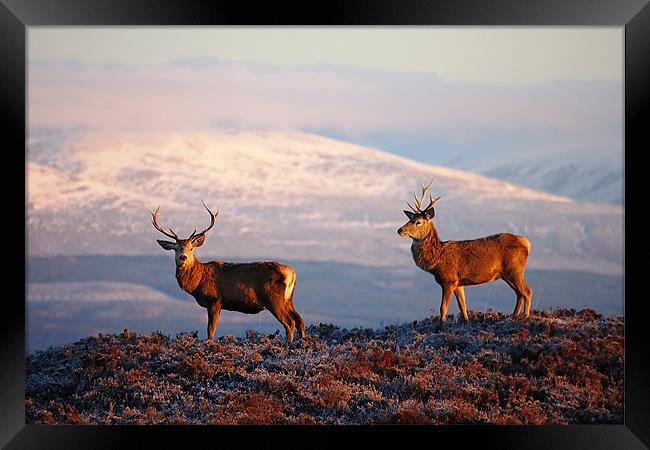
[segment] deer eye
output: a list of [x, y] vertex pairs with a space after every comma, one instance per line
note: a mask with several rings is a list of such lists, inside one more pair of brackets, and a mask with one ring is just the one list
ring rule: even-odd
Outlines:
[[422, 221], [421, 220], [417, 220], [416, 223], [416, 225], [421, 225], [422, 223]]

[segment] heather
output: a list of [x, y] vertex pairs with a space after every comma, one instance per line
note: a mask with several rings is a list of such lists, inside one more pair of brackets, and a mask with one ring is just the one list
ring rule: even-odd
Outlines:
[[471, 312], [469, 325], [450, 317], [442, 331], [436, 318], [386, 326], [381, 329], [344, 329], [331, 324], [309, 325], [304, 339], [288, 345], [280, 332], [270, 335], [248, 331], [244, 337], [222, 336], [208, 343], [196, 332], [183, 333], [173, 337], [157, 332], [147, 335], [125, 331], [121, 334], [92, 336], [79, 341], [30, 354], [26, 359], [26, 418], [28, 423], [100, 424], [454, 424], [458, 423], [527, 424], [623, 423], [623, 317], [603, 316], [592, 310], [559, 309], [533, 312], [528, 321], [514, 320], [499, 312]]

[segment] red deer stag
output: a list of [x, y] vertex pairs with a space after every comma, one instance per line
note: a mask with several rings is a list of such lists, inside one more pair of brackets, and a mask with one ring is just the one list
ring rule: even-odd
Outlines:
[[159, 208], [152, 215], [152, 224], [156, 229], [175, 241], [156, 240], [164, 250], [175, 250], [176, 278], [180, 288], [192, 295], [199, 305], [208, 310], [207, 339], [213, 340], [221, 309], [249, 314], [256, 314], [267, 308], [283, 326], [286, 332], [287, 341], [291, 343], [296, 327], [301, 338], [304, 337], [304, 321], [293, 306], [293, 298], [296, 279], [296, 273], [291, 267], [275, 262], [229, 263], [218, 260], [203, 263], [197, 260], [193, 252], [204, 243], [205, 233], [214, 226], [219, 210], [214, 215], [203, 202], [203, 205], [211, 216], [209, 227], [197, 234], [196, 230], [186, 239], [180, 239], [170, 227], [168, 233], [157, 223]]
[[479, 285], [501, 278], [515, 291], [518, 299], [512, 316], [517, 317], [525, 300], [525, 318], [529, 318], [532, 293], [524, 278], [525, 267], [530, 250], [530, 241], [525, 237], [508, 233], [501, 233], [477, 239], [461, 241], [441, 241], [432, 221], [435, 215], [434, 205], [441, 197], [434, 199], [429, 195], [429, 204], [423, 209], [422, 204], [434, 179], [426, 186], [421, 183], [422, 194], [419, 199], [414, 193], [416, 207], [407, 202], [412, 211], [403, 211], [410, 220], [397, 231], [400, 236], [412, 238], [411, 252], [416, 265], [425, 271], [431, 273], [442, 289], [442, 299], [440, 309], [441, 326], [444, 322], [452, 293], [454, 293], [464, 320], [468, 322], [468, 317], [463, 286]]

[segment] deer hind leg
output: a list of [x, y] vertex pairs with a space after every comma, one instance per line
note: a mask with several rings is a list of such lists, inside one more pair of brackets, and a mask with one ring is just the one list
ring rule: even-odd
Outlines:
[[302, 317], [296, 320], [293, 314], [294, 310], [292, 302], [295, 287], [296, 277], [295, 271], [289, 267], [284, 266], [279, 269], [280, 276], [277, 282], [283, 289], [275, 289], [271, 296], [271, 301], [272, 305], [268, 308], [285, 329], [287, 341], [292, 343], [297, 323], [302, 336], [304, 334]]
[[513, 312], [512, 313], [512, 317], [514, 318], [518, 316], [520, 311], [521, 311], [521, 307], [524, 298], [520, 291], [518, 290], [516, 285], [511, 281], [508, 279], [504, 277], [503, 279], [517, 295], [517, 303], [515, 304], [515, 308]]
[[286, 334], [286, 338], [288, 342], [292, 342], [295, 329], [296, 325], [292, 315], [284, 303], [277, 303], [273, 306], [268, 308], [271, 313], [283, 326], [285, 330]]
[[525, 306], [524, 312], [525, 310], [524, 318], [528, 318], [530, 314], [530, 310], [532, 299], [532, 289], [530, 289], [522, 275], [520, 282], [520, 288], [524, 296]]
[[517, 317], [520, 313], [523, 301], [523, 295], [518, 289], [515, 283], [510, 279], [506, 276], [501, 277], [508, 285], [517, 295], [517, 299], [516, 304], [512, 316], [513, 318]]
[[305, 334], [304, 327], [304, 322], [302, 318], [295, 309], [294, 307], [290, 312], [291, 315], [294, 320], [297, 329], [299, 333], [299, 335], [301, 339], [303, 338]]
[[292, 269], [290, 279], [286, 281], [288, 281], [287, 287], [285, 291], [285, 298], [287, 301], [287, 305], [289, 305], [289, 312], [294, 321], [296, 328], [298, 330], [301, 340], [304, 336], [304, 322], [302, 318], [298, 313], [295, 308], [293, 304], [293, 299], [295, 291], [296, 277], [295, 273]]
[[464, 287], [460, 286], [455, 289], [454, 293], [460, 310], [463, 316], [463, 318], [467, 323], [469, 320], [468, 315], [466, 307], [466, 304], [464, 292]]
[[285, 329], [286, 334], [286, 338], [288, 342], [292, 342], [296, 327], [296, 323], [293, 316], [289, 310], [285, 308], [285, 320], [283, 324]]
[[288, 342], [290, 343], [293, 342], [293, 338], [295, 331], [295, 323], [292, 318], [288, 317], [286, 321], [283, 325], [285, 329], [287, 343]]
[[518, 317], [521, 311], [522, 305], [525, 305], [524, 310], [524, 318], [528, 318], [530, 314], [530, 308], [532, 296], [532, 291], [526, 283], [522, 275], [517, 275], [514, 279], [503, 277], [504, 281], [514, 290], [517, 296], [517, 301], [513, 313], [513, 317]]
[[529, 317], [532, 297], [532, 291], [527, 284], [524, 278], [523, 270], [514, 278], [513, 283], [518, 296], [517, 305], [518, 305], [517, 312], [518, 316], [520, 308], [523, 299], [524, 305], [524, 319], [527, 319]]

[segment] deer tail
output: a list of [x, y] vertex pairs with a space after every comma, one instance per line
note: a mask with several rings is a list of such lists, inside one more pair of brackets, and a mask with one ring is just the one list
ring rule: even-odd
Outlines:
[[530, 253], [530, 251], [531, 245], [529, 240], [525, 237], [521, 236], [517, 236], [518, 241], [525, 247], [528, 254]]
[[282, 272], [284, 276], [285, 291], [284, 296], [286, 302], [290, 301], [293, 296], [293, 292], [295, 287], [296, 277], [295, 271], [293, 269], [286, 267]]

